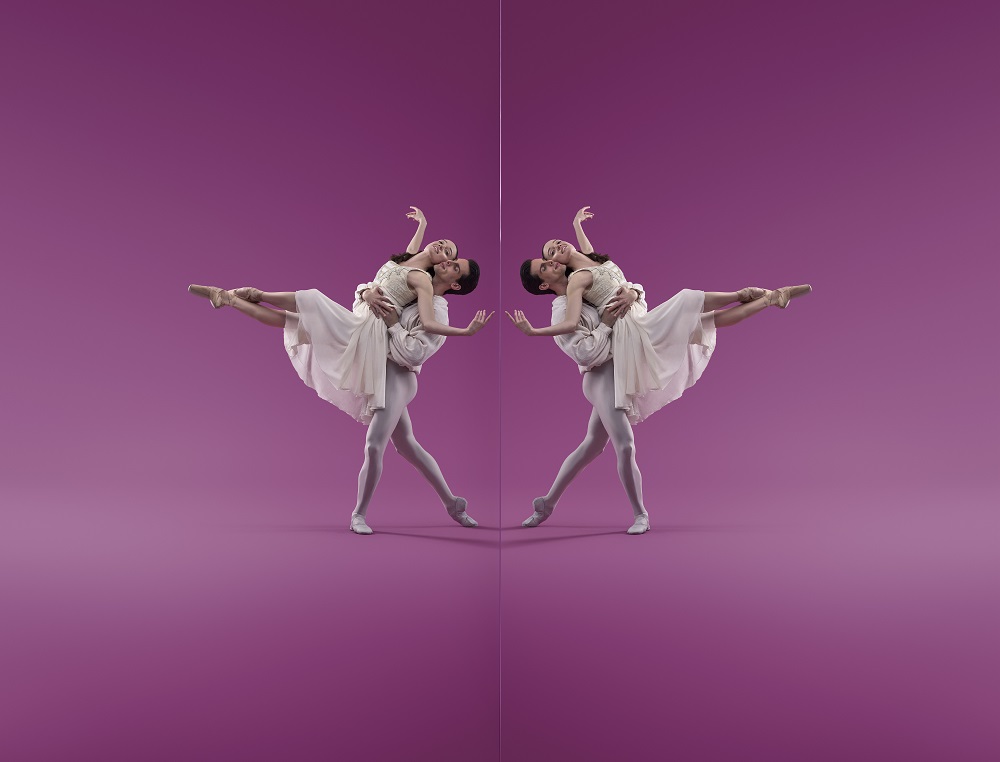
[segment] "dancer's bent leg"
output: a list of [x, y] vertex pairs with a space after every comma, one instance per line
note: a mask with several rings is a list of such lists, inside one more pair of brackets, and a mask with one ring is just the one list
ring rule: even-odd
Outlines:
[[613, 360], [584, 374], [583, 387], [584, 394], [593, 406], [615, 449], [620, 479], [636, 517], [647, 515], [643, 503], [641, 474], [636, 462], [633, 432], [625, 411], [614, 407], [614, 365]]
[[563, 462], [547, 494], [542, 498], [547, 508], [553, 509], [569, 485], [583, 469], [593, 461], [605, 448], [609, 440], [608, 434], [596, 409], [591, 412], [585, 437], [581, 443]]
[[609, 438], [595, 408], [591, 413], [586, 434], [582, 442], [563, 462], [549, 491], [546, 495], [534, 499], [533, 504], [534, 510], [531, 516], [521, 524], [525, 527], [536, 527], [548, 518], [565, 490], [578, 474], [604, 450]]
[[408, 410], [404, 409], [395, 429], [392, 433], [391, 440], [397, 452], [417, 469], [420, 474], [428, 481], [446, 507], [453, 508], [458, 498], [451, 490], [444, 477], [435, 459], [420, 444], [415, 438]]
[[391, 436], [406, 408], [417, 392], [417, 375], [392, 362], [387, 362], [386, 371], [385, 408], [376, 411], [369, 425], [366, 437], [364, 462], [358, 478], [358, 500], [353, 515], [364, 517], [373, 494], [381, 476], [383, 456]]

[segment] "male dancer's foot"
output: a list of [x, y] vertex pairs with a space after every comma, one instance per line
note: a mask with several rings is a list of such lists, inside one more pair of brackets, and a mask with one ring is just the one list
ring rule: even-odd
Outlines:
[[636, 516], [634, 523], [627, 531], [627, 534], [632, 535], [642, 534], [649, 531], [650, 527], [649, 523], [648, 514], [644, 513]]
[[352, 514], [350, 525], [350, 530], [355, 533], [361, 535], [369, 535], [373, 533], [371, 529], [366, 523], [365, 516], [358, 514]]
[[447, 509], [448, 514], [458, 523], [465, 527], [477, 527], [478, 523], [470, 516], [466, 513], [467, 503], [467, 499], [460, 497], [456, 497], [454, 505]]
[[532, 515], [522, 523], [522, 527], [536, 527], [547, 519], [552, 513], [554, 506], [546, 506], [543, 496], [534, 499], [533, 503], [534, 511]]

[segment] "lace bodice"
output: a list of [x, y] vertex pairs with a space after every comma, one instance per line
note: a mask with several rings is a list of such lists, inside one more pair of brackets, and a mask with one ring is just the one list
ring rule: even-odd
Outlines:
[[582, 268], [571, 273], [570, 278], [578, 272], [588, 271], [592, 273], [593, 281], [592, 286], [584, 292], [583, 297], [586, 301], [595, 306], [598, 310], [602, 310], [621, 287], [630, 285], [619, 267], [612, 262], [608, 261], [598, 266]]
[[407, 277], [409, 272], [414, 270], [427, 273], [419, 268], [408, 267], [389, 261], [378, 270], [372, 283], [382, 288], [383, 293], [400, 309], [416, 299], [416, 294], [407, 283]]

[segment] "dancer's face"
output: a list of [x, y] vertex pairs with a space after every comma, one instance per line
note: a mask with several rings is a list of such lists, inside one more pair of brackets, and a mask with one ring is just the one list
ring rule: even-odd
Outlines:
[[457, 257], [457, 248], [453, 241], [446, 239], [441, 239], [428, 244], [425, 249], [430, 255], [431, 263], [435, 265], [441, 262], [454, 261]]
[[549, 288], [552, 284], [561, 282], [567, 279], [565, 264], [557, 261], [548, 261], [541, 259], [533, 259], [531, 263], [531, 273], [542, 281], [542, 288]]
[[461, 288], [458, 282], [459, 279], [469, 274], [469, 261], [466, 259], [451, 259], [453, 260], [443, 261], [438, 263], [433, 266], [434, 272], [434, 281], [445, 284], [451, 289], [455, 290]]
[[551, 260], [565, 264], [569, 264], [572, 253], [576, 253], [575, 247], [571, 244], [565, 241], [558, 239], [553, 239], [543, 244], [543, 259], [547, 261]]

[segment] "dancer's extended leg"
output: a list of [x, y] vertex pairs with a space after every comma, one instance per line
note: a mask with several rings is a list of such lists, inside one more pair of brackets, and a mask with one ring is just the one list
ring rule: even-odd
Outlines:
[[262, 292], [260, 300], [267, 303], [288, 311], [297, 311], [295, 296], [295, 292]]
[[[636, 462], [633, 432], [625, 411], [614, 407], [614, 365], [612, 361], [584, 374], [583, 389], [585, 395], [597, 412], [615, 450], [620, 479], [633, 509], [637, 521], [629, 533], [641, 533], [648, 529], [648, 515], [643, 504], [641, 474]], [[634, 531], [641, 523], [645, 526], [639, 532]]]
[[249, 316], [262, 323], [269, 326], [283, 328], [285, 324], [285, 310], [276, 310], [235, 297], [233, 296], [232, 305], [235, 309], [244, 314]]
[[411, 422], [408, 412], [405, 408], [392, 434], [391, 440], [397, 452], [405, 459], [412, 464], [431, 485], [445, 506], [450, 516], [464, 526], [474, 527], [478, 525], [465, 511], [467, 501], [453, 493], [445, 479], [437, 462], [420, 444], [414, 436]]
[[[392, 434], [406, 408], [417, 392], [417, 381], [416, 374], [401, 367], [392, 362], [387, 362], [386, 371], [385, 408], [375, 411], [366, 435], [364, 462], [358, 478], [358, 498], [355, 510], [352, 515], [360, 518], [363, 526], [368, 506], [381, 476], [383, 456]], [[360, 532], [355, 527], [356, 522], [352, 519], [352, 529], [358, 533], [370, 533], [370, 531]]]
[[608, 435], [595, 408], [591, 413], [585, 437], [581, 443], [563, 462], [547, 494], [534, 500], [534, 513], [521, 524], [526, 527], [535, 527], [547, 519], [564, 492], [577, 475], [603, 451], [609, 439]]

